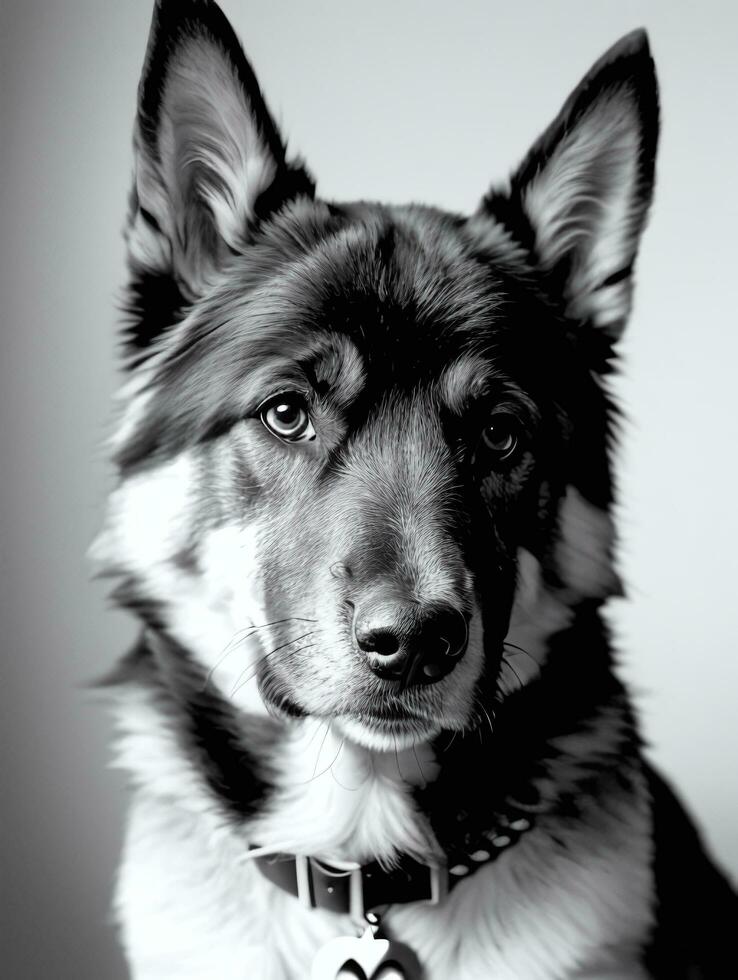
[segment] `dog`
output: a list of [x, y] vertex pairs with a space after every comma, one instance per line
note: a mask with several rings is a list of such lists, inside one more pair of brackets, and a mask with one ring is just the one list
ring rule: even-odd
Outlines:
[[652, 197], [659, 116], [656, 75], [643, 30], [625, 36], [594, 65], [506, 184], [487, 193], [471, 217], [425, 207], [322, 201], [306, 165], [289, 154], [225, 15], [209, 0], [158, 0], [141, 81], [134, 139], [135, 175], [126, 230], [129, 270], [124, 341], [128, 373], [111, 450], [119, 476], [93, 556], [102, 574], [115, 578], [114, 600], [141, 620], [140, 640], [103, 683], [117, 717], [116, 762], [130, 774], [134, 793], [114, 906], [134, 977], [221, 980], [347, 977], [506, 980], [727, 977], [736, 969], [729, 928], [738, 921], [736, 899], [670, 789], [645, 761], [629, 695], [616, 675], [602, 607], [622, 590], [613, 562], [611, 447], [618, 426], [606, 385], [631, 304], [634, 261]]

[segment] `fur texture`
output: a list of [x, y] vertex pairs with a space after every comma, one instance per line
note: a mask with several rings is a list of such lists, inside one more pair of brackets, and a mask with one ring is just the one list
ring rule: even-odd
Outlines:
[[[116, 763], [132, 774], [134, 798], [115, 904], [124, 944], [135, 978], [304, 978], [321, 943], [354, 929], [344, 916], [305, 908], [262, 878], [248, 847], [391, 866], [405, 856], [449, 866], [458, 883], [441, 905], [395, 905], [383, 917], [385, 930], [416, 950], [428, 980], [711, 977], [733, 901], [725, 881], [708, 864], [678, 805], [644, 764], [627, 693], [615, 677], [602, 604], [622, 591], [614, 567], [610, 461], [613, 415], [603, 382], [630, 307], [633, 264], [651, 198], [658, 124], [657, 82], [644, 33], [626, 36], [593, 67], [505, 187], [492, 190], [471, 218], [422, 207], [320, 201], [304, 165], [290, 160], [240, 46], [218, 8], [208, 0], [157, 2], [140, 90], [129, 223], [128, 378], [111, 447], [120, 475], [94, 555], [101, 572], [116, 579], [115, 598], [142, 620], [142, 639], [107, 682], [117, 717]], [[679, 825], [704, 888], [696, 896], [660, 885], [671, 863], [661, 826]], [[490, 852], [505, 844], [511, 806], [525, 831], [520, 841], [487, 865]]]

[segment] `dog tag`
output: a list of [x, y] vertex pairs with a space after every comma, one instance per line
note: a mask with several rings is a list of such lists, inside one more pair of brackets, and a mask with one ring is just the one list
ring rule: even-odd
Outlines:
[[421, 980], [421, 970], [419, 962], [413, 951], [404, 944], [376, 937], [370, 925], [360, 937], [339, 937], [330, 941], [318, 950], [312, 965], [311, 980], [378, 980]]

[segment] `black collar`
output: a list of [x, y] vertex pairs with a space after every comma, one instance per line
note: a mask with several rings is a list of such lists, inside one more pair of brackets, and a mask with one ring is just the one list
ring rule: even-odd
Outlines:
[[456, 884], [479, 868], [495, 860], [518, 841], [533, 824], [532, 814], [519, 812], [497, 820], [494, 828], [480, 835], [466, 832], [466, 814], [458, 814], [459, 836], [462, 847], [454, 850], [454, 863], [434, 865], [423, 863], [405, 855], [391, 868], [384, 868], [376, 861], [361, 865], [351, 862], [332, 863], [312, 857], [282, 853], [266, 855], [259, 854], [253, 858], [261, 873], [274, 885], [299, 899], [304, 906], [350, 915], [354, 921], [360, 922], [367, 914], [391, 905], [421, 902], [438, 905]]

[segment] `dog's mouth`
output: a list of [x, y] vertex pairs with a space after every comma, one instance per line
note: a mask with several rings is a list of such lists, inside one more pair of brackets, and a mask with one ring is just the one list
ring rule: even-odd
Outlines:
[[[411, 728], [423, 728], [433, 723], [429, 714], [410, 709], [400, 704], [392, 705], [372, 705], [348, 711], [339, 710], [334, 713], [332, 717], [350, 719], [372, 728], [401, 731]], [[271, 712], [278, 716], [295, 719], [307, 717], [313, 714], [284, 692], [276, 692], [266, 689], [262, 693], [265, 703]]]
[[371, 702], [358, 705], [350, 710], [338, 709], [325, 716], [309, 711], [281, 686], [268, 683], [262, 687], [262, 697], [268, 712], [282, 721], [294, 721], [313, 716], [328, 719], [350, 740], [370, 748], [381, 749], [401, 748], [435, 737], [442, 727], [430, 713], [406, 705], [395, 699], [391, 703]]
[[265, 689], [261, 691], [263, 702], [269, 713], [282, 720], [299, 719], [308, 717], [309, 713], [293, 699], [282, 692], [276, 692]]
[[412, 730], [419, 730], [427, 728], [433, 723], [428, 715], [399, 707], [381, 707], [364, 710], [357, 710], [338, 716], [343, 718], [347, 718], [374, 730], [387, 732], [402, 733]]

